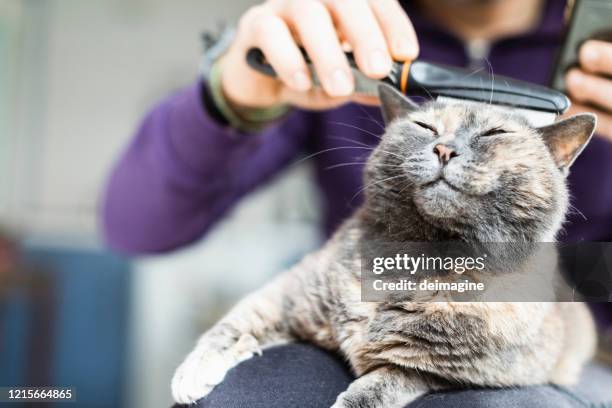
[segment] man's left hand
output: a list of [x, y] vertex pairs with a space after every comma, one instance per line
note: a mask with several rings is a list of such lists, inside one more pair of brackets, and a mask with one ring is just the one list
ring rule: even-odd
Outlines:
[[580, 67], [571, 69], [566, 76], [566, 87], [573, 104], [568, 113], [573, 114], [581, 112], [593, 112], [599, 117], [596, 133], [612, 142], [612, 43], [595, 40], [589, 40], [582, 45], [579, 52], [579, 59]]

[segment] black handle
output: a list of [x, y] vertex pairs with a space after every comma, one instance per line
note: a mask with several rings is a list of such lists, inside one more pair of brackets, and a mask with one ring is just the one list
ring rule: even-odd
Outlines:
[[[250, 49], [247, 51], [246, 58], [247, 62], [250, 67], [261, 73], [275, 78], [277, 75], [273, 67], [270, 65], [261, 49], [255, 47]], [[353, 53], [349, 52], [344, 52], [351, 68], [357, 69]], [[312, 69], [312, 62], [305, 49], [301, 47], [299, 49], [307, 65]]]
[[276, 77], [277, 75], [273, 67], [268, 63], [266, 58], [261, 49], [257, 48], [250, 48], [247, 52], [246, 59], [249, 66], [259, 72], [268, 76], [272, 77]]
[[[379, 81], [374, 79], [369, 78], [362, 74], [357, 67], [353, 54], [347, 51], [345, 55], [352, 69], [355, 82], [355, 93], [374, 96], [378, 95], [377, 88]], [[271, 77], [277, 77], [277, 73], [267, 60], [261, 49], [257, 48], [252, 48], [247, 51], [246, 59], [249, 66], [258, 72]], [[304, 49], [300, 48], [302, 54], [310, 72], [314, 85], [319, 86], [320, 82], [311, 60]], [[388, 78], [381, 81], [389, 82]]]

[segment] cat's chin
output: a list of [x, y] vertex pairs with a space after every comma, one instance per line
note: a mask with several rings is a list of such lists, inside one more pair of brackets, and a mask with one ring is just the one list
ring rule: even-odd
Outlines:
[[453, 218], [460, 215], [461, 207], [457, 205], [464, 196], [463, 192], [443, 179], [440, 179], [417, 188], [414, 195], [414, 202], [421, 213], [429, 218], [440, 219], [446, 219]]

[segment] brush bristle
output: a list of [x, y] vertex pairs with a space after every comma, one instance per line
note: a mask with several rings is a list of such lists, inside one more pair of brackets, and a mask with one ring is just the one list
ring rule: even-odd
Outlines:
[[[494, 106], [499, 109], [506, 109], [524, 116], [532, 127], [539, 127], [549, 125], [555, 122], [557, 116], [555, 113], [522, 108], [518, 108], [502, 105], [492, 105]], [[491, 105], [491, 104], [469, 100], [460, 99], [444, 96], [438, 96], [437, 101], [445, 103], [451, 103], [476, 104], [484, 106]]]

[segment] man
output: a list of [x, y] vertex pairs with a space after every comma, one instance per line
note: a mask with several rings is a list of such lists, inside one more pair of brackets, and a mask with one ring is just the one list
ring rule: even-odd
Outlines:
[[[370, 78], [382, 78], [390, 71], [392, 59], [403, 60], [416, 58], [461, 66], [492, 68], [495, 73], [546, 85], [552, 71], [563, 28], [563, 15], [567, 4], [562, 0], [418, 0], [399, 2], [392, 0], [271, 0], [248, 10], [242, 17], [232, 45], [204, 79], [158, 105], [144, 121], [136, 137], [115, 168], [108, 187], [104, 208], [104, 223], [107, 240], [114, 248], [135, 254], [167, 251], [198, 240], [236, 201], [275, 174], [304, 151], [329, 151], [312, 157], [324, 200], [325, 230], [329, 235], [358, 204], [358, 199], [352, 199], [361, 186], [361, 165], [345, 166], [332, 173], [323, 170], [336, 164], [363, 161], [369, 150], [349, 147], [376, 145], [381, 120], [375, 99], [354, 94], [354, 80], [342, 51], [349, 48], [354, 51], [359, 69]], [[595, 111], [599, 116], [598, 134], [573, 166], [570, 183], [577, 212], [571, 214], [562, 240], [608, 241], [612, 234], [612, 79], [612, 44], [589, 40], [580, 48], [580, 66], [567, 73], [566, 84], [576, 110]], [[232, 406], [313, 407], [330, 405], [351, 380], [347, 369], [332, 357], [311, 347], [296, 345], [267, 350], [261, 358], [250, 360], [235, 369], [200, 405], [204, 407]], [[595, 399], [597, 381], [608, 375], [604, 372], [588, 373], [580, 395], [549, 387], [518, 390], [453, 393], [438, 400], [436, 396], [426, 397], [418, 406], [450, 406], [483, 404], [541, 406], [573, 406], [586, 394]], [[270, 79], [249, 69], [245, 61], [246, 49], [255, 46], [261, 48], [281, 79]], [[305, 47], [314, 64], [321, 87], [315, 87], [297, 45]], [[597, 105], [598, 109], [586, 108], [585, 104]]]

